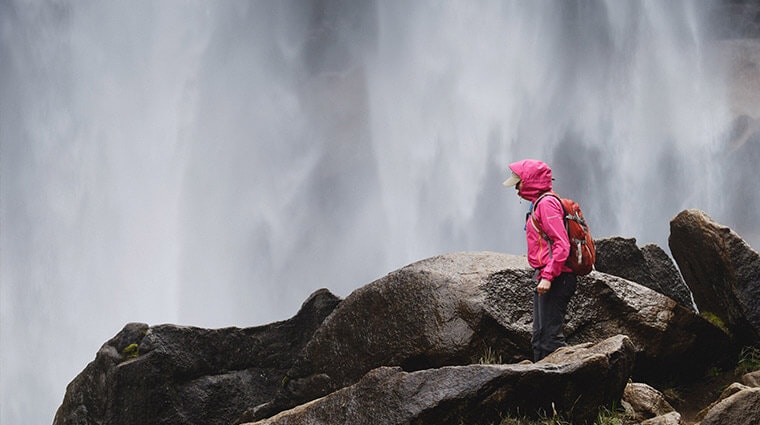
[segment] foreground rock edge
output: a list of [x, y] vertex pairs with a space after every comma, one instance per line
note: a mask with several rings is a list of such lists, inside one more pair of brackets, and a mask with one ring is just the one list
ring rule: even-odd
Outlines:
[[527, 415], [536, 417], [542, 412], [557, 412], [580, 423], [595, 419], [599, 406], [608, 406], [620, 399], [633, 366], [635, 353], [632, 343], [626, 336], [619, 335], [595, 344], [585, 344], [561, 349], [540, 362], [533, 364], [451, 366], [405, 373], [400, 367], [380, 367], [369, 372], [356, 383], [325, 396], [248, 425], [285, 425], [289, 424], [318, 425], [349, 423], [356, 425], [429, 424], [452, 425], [463, 423], [487, 423], [497, 420], [505, 414]]

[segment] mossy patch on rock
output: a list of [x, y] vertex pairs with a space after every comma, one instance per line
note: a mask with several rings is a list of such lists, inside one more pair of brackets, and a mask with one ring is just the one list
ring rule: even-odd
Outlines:
[[139, 345], [135, 343], [132, 343], [124, 348], [121, 353], [123, 358], [126, 359], [131, 359], [135, 358], [139, 356]]

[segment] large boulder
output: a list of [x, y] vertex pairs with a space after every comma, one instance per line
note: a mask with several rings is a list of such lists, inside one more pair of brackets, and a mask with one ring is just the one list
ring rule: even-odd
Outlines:
[[[493, 273], [509, 269], [527, 278], [528, 266], [524, 257], [491, 253], [456, 253], [436, 257], [407, 266], [356, 290], [347, 297], [316, 333], [288, 374], [287, 382], [271, 402], [258, 406], [243, 417], [250, 420], [264, 418], [350, 385], [372, 369], [382, 366], [401, 366], [406, 372], [451, 365], [473, 364], [488, 349], [501, 354], [506, 362], [522, 360], [530, 350], [526, 324], [516, 329], [506, 328], [495, 320], [483, 302], [487, 296], [483, 287]], [[531, 310], [529, 303], [521, 308]]]
[[[732, 416], [739, 415], [747, 415], [751, 423], [760, 423], [760, 410], [755, 409], [753, 414], [752, 409], [747, 407], [747, 400], [757, 400], [757, 394], [745, 390], [760, 389], [760, 371], [753, 371], [743, 375], [740, 382], [734, 382], [725, 387], [718, 398], [711, 404], [699, 412], [696, 419], [702, 421], [709, 416], [710, 418], [708, 423], [736, 423], [731, 420]], [[743, 391], [745, 394], [734, 399], [731, 397]]]
[[376, 425], [425, 424], [456, 425], [464, 423], [498, 423], [503, 415], [535, 415], [539, 412], [550, 414], [554, 411], [578, 423], [594, 420], [600, 406], [607, 406], [620, 399], [633, 365], [634, 348], [626, 336], [616, 336], [595, 345], [588, 344], [561, 349], [536, 364], [484, 365], [451, 366], [406, 373], [401, 367], [383, 367], [372, 370], [354, 384], [316, 400], [255, 423], [257, 425], [328, 425], [341, 423], [356, 425]]
[[760, 342], [760, 305], [757, 301], [760, 297], [760, 256], [734, 231], [713, 221], [708, 215], [701, 211], [690, 209], [680, 213], [670, 222], [671, 234], [669, 240], [670, 248], [685, 280], [693, 293], [695, 301], [700, 311], [713, 314], [723, 321], [740, 345], [753, 345]]
[[669, 414], [676, 411], [665, 398], [661, 392], [650, 386], [644, 383], [637, 383], [631, 382], [626, 385], [623, 395], [623, 403], [630, 418], [638, 423], [650, 419]]
[[130, 323], [113, 338], [103, 345], [92, 362], [69, 384], [63, 402], [54, 419], [54, 425], [137, 424], [178, 424], [195, 423], [229, 425], [249, 406], [262, 403], [272, 398], [293, 361], [322, 321], [339, 304], [339, 299], [327, 290], [319, 290], [312, 295], [292, 319], [264, 326], [243, 329], [231, 328], [213, 330], [169, 325], [150, 327], [146, 324]]
[[[355, 383], [370, 370], [382, 366], [399, 366], [407, 372], [445, 366], [471, 364], [488, 351], [504, 362], [514, 362], [531, 357], [532, 300], [535, 283], [525, 257], [485, 252], [468, 252], [438, 256], [409, 265], [355, 291], [347, 297], [325, 321], [287, 374], [286, 382], [272, 401], [256, 407], [245, 416], [245, 420], [262, 419]], [[637, 354], [635, 373], [641, 380], [691, 374], [723, 360], [720, 351], [709, 348], [726, 345], [728, 338], [721, 330], [671, 299], [634, 282], [597, 272], [579, 279], [579, 287], [568, 308], [567, 339], [572, 344], [595, 342], [619, 334], [629, 335]]]
[[595, 240], [596, 254], [595, 270], [620, 277], [640, 284], [654, 290], [671, 298], [686, 308], [694, 310], [694, 303], [689, 289], [672, 260], [657, 244], [649, 244], [641, 248], [637, 247], [635, 238], [613, 237]]
[[723, 399], [711, 407], [699, 425], [723, 425], [727, 424], [736, 425], [754, 425], [760, 423], [760, 388], [752, 388], [746, 387], [739, 390], [733, 394]]

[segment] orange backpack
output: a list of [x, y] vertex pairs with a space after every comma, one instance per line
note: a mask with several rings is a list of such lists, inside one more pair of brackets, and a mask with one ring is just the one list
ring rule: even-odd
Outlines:
[[[564, 210], [564, 220], [565, 228], [568, 234], [570, 243], [570, 251], [566, 263], [576, 275], [587, 275], [592, 271], [595, 260], [595, 251], [594, 242], [582, 212], [578, 203], [568, 198], [561, 198], [556, 193], [548, 192], [539, 197], [534, 203], [532, 209], [534, 209], [540, 200], [546, 196], [553, 196], [559, 200]], [[551, 244], [552, 242], [544, 232], [540, 230], [537, 220], [534, 218], [531, 209], [531, 217], [533, 224], [539, 231], [544, 239]]]

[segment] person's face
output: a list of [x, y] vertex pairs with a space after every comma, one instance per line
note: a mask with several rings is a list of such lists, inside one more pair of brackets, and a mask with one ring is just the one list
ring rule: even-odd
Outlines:
[[523, 181], [518, 181], [516, 185], [515, 184], [515, 189], [518, 193], [518, 195], [521, 188], [522, 182]]

